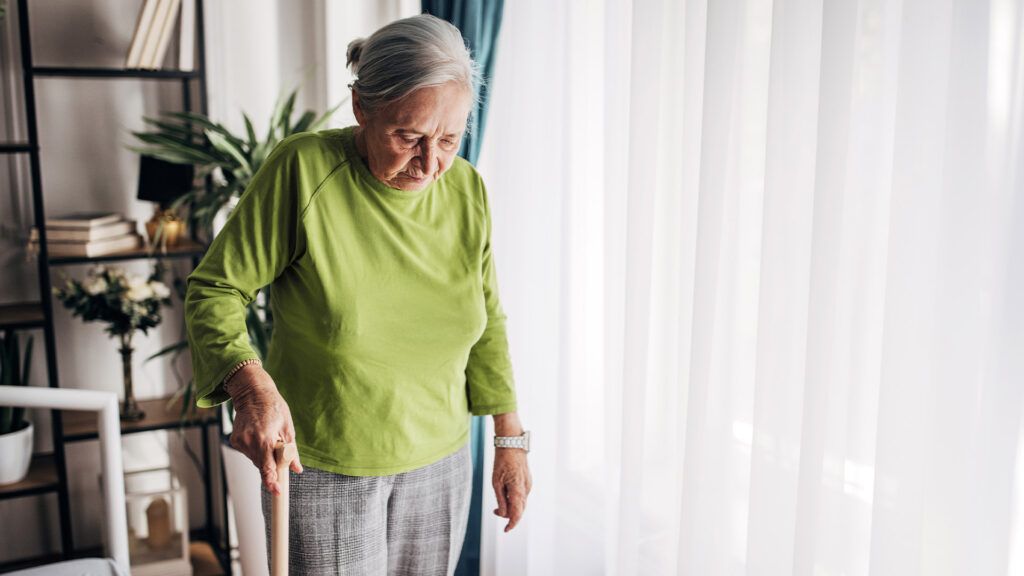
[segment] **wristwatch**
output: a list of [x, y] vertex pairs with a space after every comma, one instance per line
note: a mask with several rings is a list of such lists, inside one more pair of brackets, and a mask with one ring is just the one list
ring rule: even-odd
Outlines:
[[530, 433], [527, 429], [521, 436], [494, 436], [494, 446], [497, 448], [519, 448], [528, 453], [529, 451], [530, 439]]

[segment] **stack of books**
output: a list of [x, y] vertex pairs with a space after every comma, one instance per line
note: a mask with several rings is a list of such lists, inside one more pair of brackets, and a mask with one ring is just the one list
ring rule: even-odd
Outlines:
[[[138, 248], [144, 244], [143, 238], [136, 230], [136, 220], [125, 219], [120, 213], [104, 212], [80, 212], [46, 220], [47, 251], [49, 257], [95, 257]], [[33, 227], [30, 234], [29, 249], [31, 253], [38, 253], [38, 231]]]
[[144, 0], [124, 67], [134, 69], [159, 69], [164, 61], [177, 18], [180, 13], [178, 69], [185, 71], [193, 71], [196, 16], [196, 7], [195, 0]]

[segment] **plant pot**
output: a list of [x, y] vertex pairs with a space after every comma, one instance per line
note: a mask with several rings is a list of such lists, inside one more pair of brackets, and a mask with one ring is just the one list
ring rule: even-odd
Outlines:
[[0, 485], [9, 484], [21, 481], [27, 475], [32, 455], [34, 426], [29, 421], [26, 426], [20, 429], [0, 436]]
[[237, 532], [239, 555], [243, 573], [247, 576], [267, 576], [269, 572], [268, 567], [265, 526], [261, 500], [261, 488], [262, 480], [259, 471], [249, 458], [231, 446], [225, 437], [221, 443], [221, 448], [231, 505], [235, 521], [234, 526]]

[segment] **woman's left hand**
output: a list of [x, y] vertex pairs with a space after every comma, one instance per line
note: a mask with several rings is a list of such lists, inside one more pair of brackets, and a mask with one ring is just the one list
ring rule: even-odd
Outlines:
[[527, 499], [532, 486], [532, 480], [527, 461], [527, 454], [522, 448], [495, 448], [494, 467], [492, 477], [492, 484], [495, 491], [498, 507], [493, 513], [510, 520], [503, 531], [507, 533], [517, 525], [525, 510]]

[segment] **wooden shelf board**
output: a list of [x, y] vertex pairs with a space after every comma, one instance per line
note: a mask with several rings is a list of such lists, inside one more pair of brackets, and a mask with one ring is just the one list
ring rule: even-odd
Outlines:
[[86, 257], [78, 256], [58, 256], [49, 258], [49, 265], [58, 265], [77, 264], [106, 261], [112, 261], [145, 258], [180, 258], [204, 254], [206, 249], [204, 245], [191, 240], [183, 240], [178, 246], [168, 247], [166, 252], [152, 251], [146, 246], [116, 252], [99, 256]]
[[27, 476], [19, 482], [0, 486], [0, 499], [6, 499], [48, 492], [57, 489], [58, 481], [55, 461], [52, 454], [34, 454], [32, 458]]
[[45, 325], [45, 315], [41, 303], [37, 302], [20, 302], [0, 305], [0, 328], [30, 328], [41, 327]]
[[201, 70], [186, 71], [173, 69], [159, 69], [155, 70], [96, 67], [71, 67], [49, 66], [36, 66], [31, 69], [32, 76], [41, 77], [64, 78], [77, 78], [81, 77], [101, 79], [129, 78], [140, 79], [188, 79], [201, 77]]
[[[121, 422], [121, 435], [156, 430], [176, 429], [180, 424], [181, 399], [177, 400], [172, 406], [167, 405], [167, 398], [139, 400], [140, 408], [145, 412], [145, 416], [142, 420], [135, 422]], [[86, 440], [98, 437], [95, 412], [65, 411], [62, 422], [66, 441]], [[217, 408], [206, 409], [197, 409], [193, 418], [188, 419], [184, 425], [190, 427], [215, 422]]]

